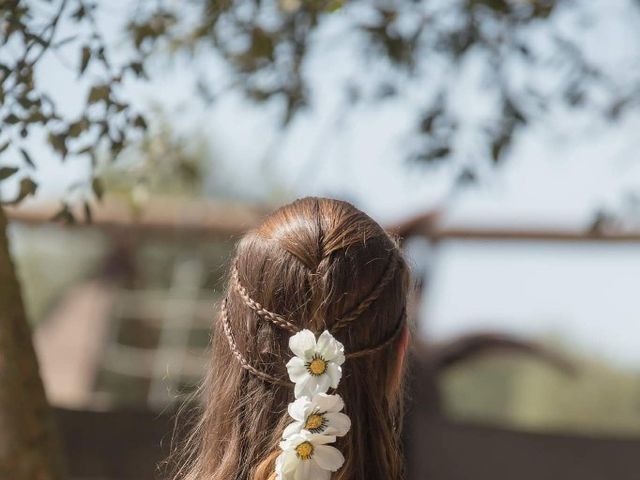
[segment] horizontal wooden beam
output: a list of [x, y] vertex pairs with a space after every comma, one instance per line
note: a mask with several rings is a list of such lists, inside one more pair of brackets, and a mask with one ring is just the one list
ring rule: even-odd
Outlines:
[[[270, 209], [266, 207], [227, 202], [181, 201], [159, 198], [141, 208], [135, 208], [125, 202], [111, 201], [99, 205], [94, 209], [92, 222], [79, 221], [72, 227], [99, 229], [114, 235], [129, 235], [163, 237], [230, 239], [239, 236], [257, 225]], [[599, 233], [573, 229], [545, 228], [541, 227], [520, 229], [497, 227], [471, 227], [463, 226], [443, 227], [439, 225], [439, 216], [427, 214], [400, 224], [388, 226], [389, 230], [398, 233], [402, 238], [421, 237], [435, 242], [453, 240], [490, 241], [604, 242], [619, 243], [640, 243], [640, 232], [609, 232]], [[50, 222], [56, 211], [56, 206], [51, 204], [5, 208], [11, 221], [29, 225], [38, 225]], [[82, 211], [76, 211], [77, 217], [82, 219]]]
[[602, 233], [593, 233], [576, 230], [544, 229], [525, 229], [519, 230], [515, 229], [489, 228], [448, 228], [435, 230], [427, 237], [435, 241], [444, 240], [503, 241], [538, 241], [561, 242], [602, 242], [625, 243], [640, 243], [640, 232]]
[[[78, 221], [72, 224], [58, 223], [71, 228], [87, 228], [98, 229], [116, 236], [124, 236], [185, 237], [189, 238], [200, 237], [226, 239], [241, 235], [258, 223], [268, 211], [262, 207], [230, 202], [210, 202], [157, 198], [143, 206], [135, 206], [123, 200], [111, 200], [95, 205], [92, 210], [92, 222], [86, 222], [82, 208], [73, 209], [73, 214]], [[13, 222], [29, 225], [40, 225], [52, 222], [54, 216], [59, 209], [59, 205], [44, 203], [5, 208], [9, 218]]]

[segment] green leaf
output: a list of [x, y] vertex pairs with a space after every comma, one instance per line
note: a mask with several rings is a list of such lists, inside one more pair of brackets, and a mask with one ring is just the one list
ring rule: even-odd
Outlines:
[[91, 88], [88, 97], [87, 102], [91, 104], [96, 103], [100, 101], [107, 101], [109, 97], [110, 93], [110, 85], [96, 85]]
[[17, 101], [23, 109], [27, 110], [30, 109], [33, 103], [26, 95], [27, 94], [24, 94], [17, 98]]
[[451, 151], [450, 147], [445, 145], [437, 146], [427, 151], [421, 158], [421, 160], [431, 163], [438, 161], [440, 161], [446, 157], [450, 155]]
[[247, 54], [255, 58], [273, 58], [275, 45], [274, 39], [270, 33], [256, 26], [251, 32], [251, 44]]
[[90, 47], [86, 46], [82, 47], [79, 74], [80, 76], [84, 73], [90, 61], [91, 57], [91, 52], [92, 54]]
[[107, 60], [104, 46], [100, 46], [97, 51], [96, 54], [99, 59], [106, 65], [108, 65], [108, 61]]
[[26, 120], [27, 122], [32, 123], [40, 123], [44, 124], [48, 121], [48, 117], [40, 110], [35, 110], [37, 111], [32, 112]]
[[91, 224], [93, 222], [92, 211], [91, 207], [89, 203], [90, 202], [85, 201], [83, 206], [85, 218], [87, 223]]
[[325, 10], [330, 13], [334, 12], [340, 9], [344, 6], [345, 1], [343, 0], [330, 0], [326, 5]]
[[129, 68], [134, 72], [137, 77], [143, 77], [144, 75], [144, 71], [143, 64], [140, 62], [134, 62], [130, 63]]
[[148, 128], [145, 120], [143, 116], [141, 115], [137, 115], [133, 123], [135, 127], [141, 128], [145, 130]]
[[93, 192], [97, 199], [100, 201], [102, 200], [104, 193], [104, 187], [101, 179], [97, 177], [94, 177], [91, 184]]
[[500, 139], [492, 143], [492, 159], [495, 164], [499, 163], [502, 157], [502, 154], [504, 149], [506, 145], [504, 141]]
[[110, 144], [110, 151], [113, 159], [115, 159], [121, 153], [124, 148], [124, 141], [121, 139], [117, 140], [112, 140]]
[[500, 163], [503, 159], [507, 150], [510, 145], [512, 138], [512, 130], [506, 130], [498, 135], [498, 137], [494, 139], [491, 145], [491, 152], [493, 163], [496, 164]]
[[27, 177], [28, 178], [23, 178], [20, 182], [18, 194], [16, 198], [11, 204], [18, 204], [27, 197], [36, 193], [38, 186], [32, 179]]
[[48, 137], [48, 141], [55, 151], [59, 153], [63, 159], [67, 156], [68, 150], [66, 144], [66, 136], [61, 134], [55, 134], [51, 132]]
[[84, 132], [89, 126], [89, 122], [86, 118], [82, 118], [81, 120], [74, 122], [70, 124], [67, 132], [68, 136], [72, 138], [76, 138]]
[[10, 177], [20, 170], [16, 167], [0, 167], [0, 181], [4, 180]]
[[9, 147], [10, 143], [9, 140], [1, 145], [0, 146], [0, 153], [2, 153]]
[[35, 168], [36, 166], [35, 164], [28, 153], [24, 148], [21, 148], [19, 149], [24, 159], [24, 160], [30, 167]]
[[82, 20], [85, 16], [86, 14], [86, 10], [84, 6], [85, 5], [80, 4], [80, 6], [74, 11], [72, 15], [71, 15], [74, 20], [78, 21]]
[[20, 122], [20, 118], [16, 115], [12, 113], [11, 113], [4, 118], [4, 122], [11, 125], [18, 124], [16, 123]]
[[68, 204], [64, 203], [61, 208], [51, 219], [51, 221], [58, 222], [62, 222], [68, 224], [75, 224], [76, 222], [75, 218], [73, 214], [69, 208]]

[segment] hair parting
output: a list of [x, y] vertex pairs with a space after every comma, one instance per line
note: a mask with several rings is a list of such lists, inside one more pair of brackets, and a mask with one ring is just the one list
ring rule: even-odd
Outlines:
[[[388, 261], [384, 274], [373, 290], [354, 308], [343, 317], [336, 320], [332, 326], [330, 331], [335, 332], [341, 330], [357, 319], [377, 300], [381, 293], [394, 276], [394, 272], [397, 259], [393, 252]], [[300, 331], [299, 327], [289, 321], [279, 314], [269, 311], [251, 297], [239, 279], [238, 271], [234, 263], [231, 268], [230, 278], [231, 284], [236, 290], [249, 308], [250, 308], [259, 316], [265, 318], [273, 323], [277, 326], [288, 330], [293, 333]]]

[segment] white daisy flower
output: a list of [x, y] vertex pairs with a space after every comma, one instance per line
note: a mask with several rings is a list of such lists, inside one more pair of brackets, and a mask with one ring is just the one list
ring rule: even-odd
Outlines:
[[344, 458], [341, 452], [334, 447], [326, 445], [335, 441], [336, 436], [313, 434], [307, 431], [302, 431], [282, 441], [279, 445], [283, 451], [276, 460], [276, 480], [329, 480], [332, 472], [336, 471], [344, 464]]
[[309, 330], [305, 329], [292, 336], [289, 341], [289, 346], [295, 356], [286, 364], [290, 380], [295, 383], [295, 397], [310, 396], [320, 393], [326, 393], [329, 388], [337, 388], [342, 374], [341, 365], [345, 362], [344, 347], [328, 331], [324, 331], [316, 341], [315, 335]]
[[340, 413], [344, 406], [342, 398], [338, 395], [329, 395], [324, 393], [320, 393], [310, 397], [302, 397], [289, 404], [288, 409], [289, 414], [295, 421], [286, 427], [283, 434], [283, 438], [287, 438], [304, 430], [312, 433], [340, 437], [346, 435], [350, 428], [351, 424], [350, 418], [345, 413]]

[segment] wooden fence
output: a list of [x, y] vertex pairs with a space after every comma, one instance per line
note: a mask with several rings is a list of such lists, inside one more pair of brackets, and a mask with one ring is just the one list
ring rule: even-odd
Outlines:
[[[423, 411], [412, 409], [406, 421], [407, 480], [637, 480], [639, 476], [640, 456], [640, 439], [594, 438], [553, 434], [534, 434], [476, 425], [456, 424]], [[168, 456], [174, 428], [174, 415], [168, 413], [158, 414], [147, 411], [115, 411], [97, 412], [56, 410], [66, 448], [69, 471], [73, 480], [151, 480], [168, 478], [162, 463]]]

